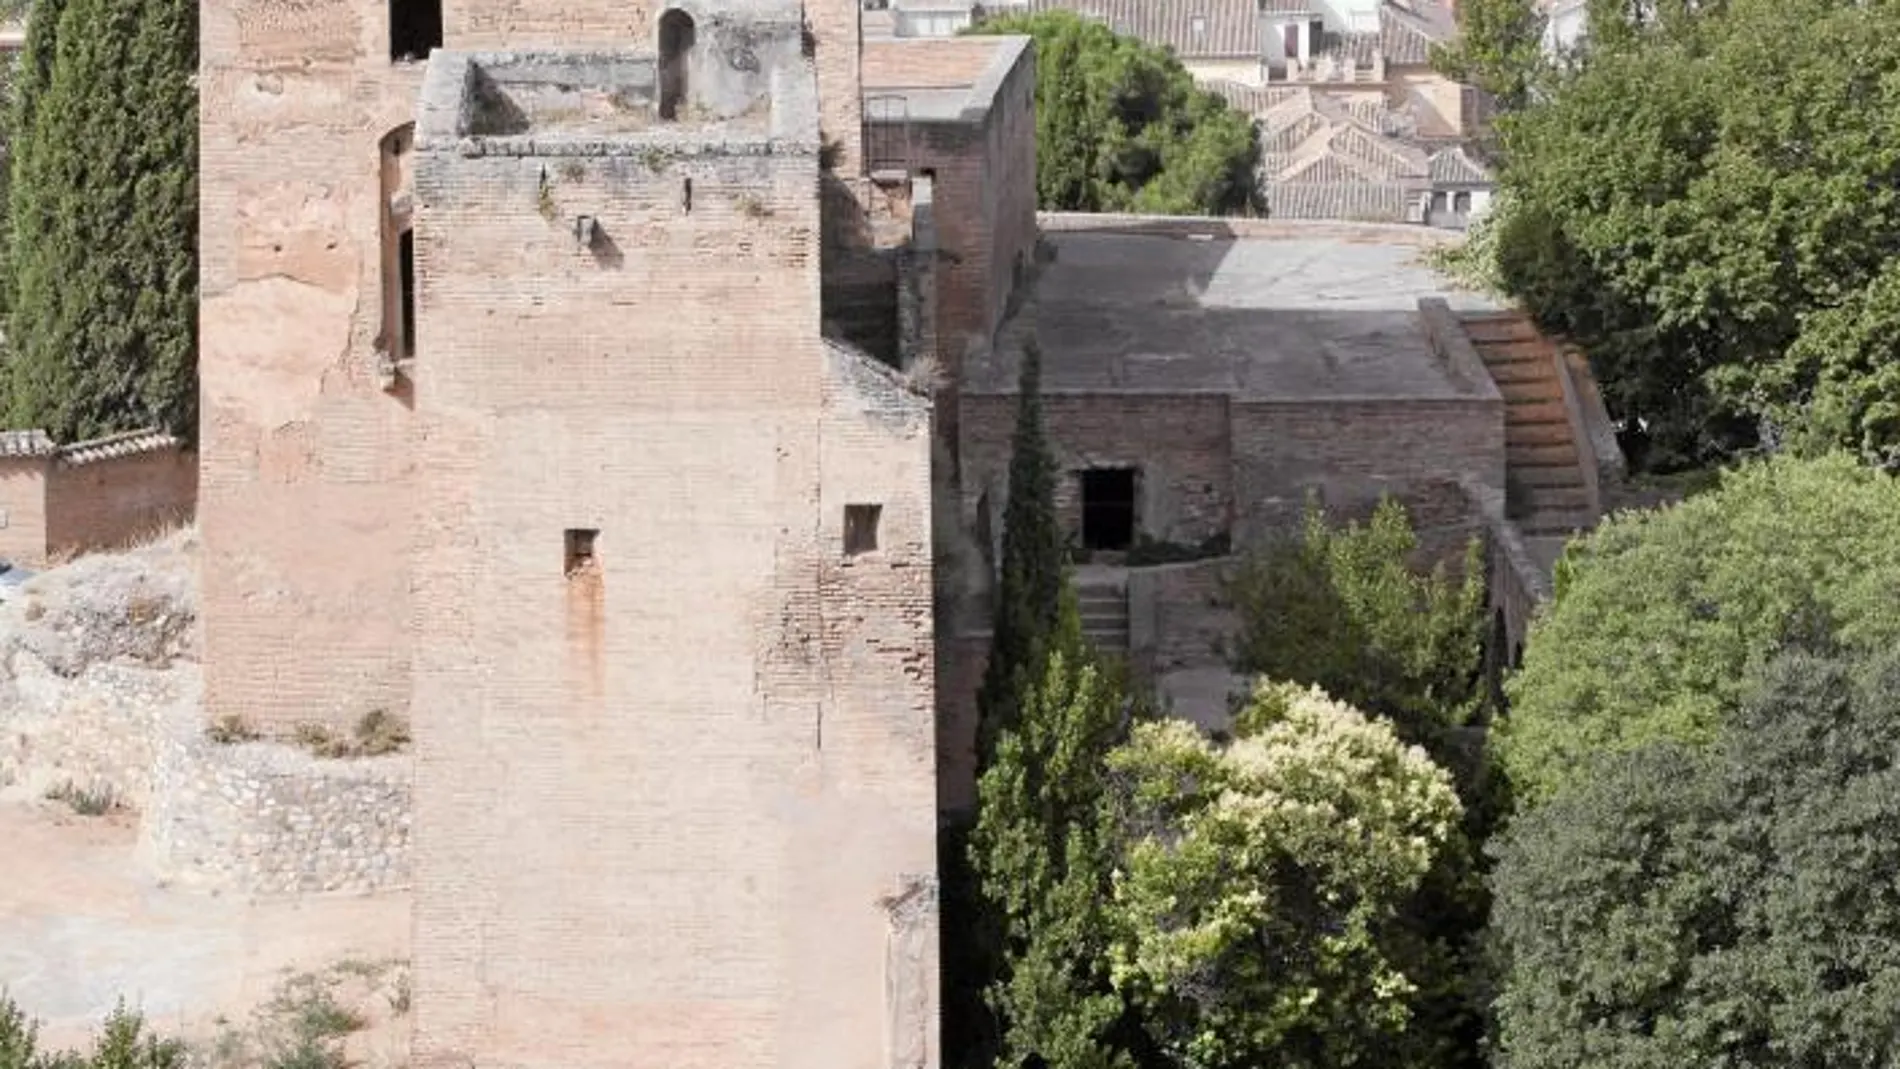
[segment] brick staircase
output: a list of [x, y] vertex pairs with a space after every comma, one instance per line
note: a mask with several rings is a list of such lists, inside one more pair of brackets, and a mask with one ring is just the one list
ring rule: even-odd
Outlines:
[[1555, 366], [1562, 353], [1522, 312], [1463, 313], [1461, 324], [1506, 402], [1507, 513], [1528, 536], [1561, 535], [1594, 527], [1597, 520], [1582, 466], [1585, 456], [1566, 413], [1563, 388]]
[[1118, 578], [1078, 576], [1076, 582], [1078, 604], [1084, 636], [1103, 654], [1125, 656], [1129, 649], [1129, 616], [1125, 581]]

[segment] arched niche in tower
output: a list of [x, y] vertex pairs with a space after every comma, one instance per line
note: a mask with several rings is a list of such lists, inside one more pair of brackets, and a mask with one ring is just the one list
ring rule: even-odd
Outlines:
[[692, 55], [695, 47], [696, 28], [693, 18], [683, 10], [673, 7], [661, 15], [658, 27], [659, 59], [659, 89], [658, 112], [662, 120], [676, 120], [689, 98]]

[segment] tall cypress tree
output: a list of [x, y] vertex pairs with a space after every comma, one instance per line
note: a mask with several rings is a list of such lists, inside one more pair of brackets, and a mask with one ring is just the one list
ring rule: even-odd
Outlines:
[[[197, 404], [195, 374], [196, 304], [197, 5], [193, 0], [64, 0], [42, 91], [23, 94], [12, 166], [6, 417], [12, 425], [42, 427], [60, 439], [80, 438], [154, 423], [188, 436], [195, 428]], [[42, 29], [50, 10], [35, 11], [34, 26]]]
[[0, 174], [5, 189], [0, 200], [6, 207], [0, 228], [0, 316], [11, 310], [16, 285], [12, 268], [12, 237], [21, 208], [14, 200], [16, 185], [12, 179], [22, 154], [23, 143], [29, 137], [40, 101], [51, 81], [60, 21], [67, 6], [67, 0], [40, 0], [29, 10], [25, 45], [9, 70], [5, 111], [6, 165]]
[[1020, 375], [1017, 416], [1014, 431], [1005, 510], [1001, 568], [995, 598], [991, 649], [979, 698], [978, 770], [988, 768], [998, 735], [1014, 723], [1026, 671], [1040, 671], [1043, 648], [1056, 623], [1067, 555], [1054, 513], [1055, 464], [1042, 425], [1039, 349], [1032, 340], [1025, 348]]

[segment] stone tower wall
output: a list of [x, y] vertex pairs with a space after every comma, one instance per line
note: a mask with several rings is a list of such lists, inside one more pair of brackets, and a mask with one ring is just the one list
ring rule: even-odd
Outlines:
[[[578, 1068], [652, 1064], [687, 1069], [867, 1066], [926, 1069], [936, 1063], [935, 795], [932, 729], [928, 408], [884, 371], [820, 339], [817, 123], [796, 131], [774, 99], [773, 139], [673, 125], [592, 142], [534, 133], [475, 145], [423, 132], [417, 172], [422, 329], [432, 348], [416, 377], [424, 436], [416, 578], [416, 1065]], [[881, 505], [876, 549], [846, 553], [847, 506]]]
[[386, 328], [385, 206], [381, 141], [412, 118], [423, 66], [390, 62], [385, 0], [203, 0], [201, 26], [201, 498], [207, 698], [212, 716], [239, 715], [261, 726], [285, 728], [304, 719], [345, 725], [372, 709], [401, 710], [408, 694], [407, 547], [413, 497], [413, 421], [405, 393], [384, 391], [376, 375], [375, 347]]

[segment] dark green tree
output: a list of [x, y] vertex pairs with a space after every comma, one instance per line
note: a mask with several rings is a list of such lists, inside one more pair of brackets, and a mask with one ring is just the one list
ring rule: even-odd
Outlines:
[[1661, 1066], [1733, 1066], [1754, 1069], [1874, 1069], [1893, 1065], [1900, 1048], [1894, 1025], [1900, 978], [1900, 833], [1900, 665], [1888, 649], [1868, 659], [1792, 652], [1769, 664], [1761, 687], [1737, 710], [1730, 732], [1710, 748], [1663, 740], [1636, 750], [1606, 754], [1547, 804], [1516, 819], [1501, 840], [1495, 876], [1495, 931], [1502, 982], [1497, 1004], [1499, 1069], [1649, 1069]]
[[1631, 423], [1637, 461], [1657, 469], [1710, 462], [1760, 445], [1850, 449], [1879, 464], [1900, 465], [1900, 337], [1887, 327], [1900, 318], [1891, 266], [1900, 241], [1900, 7], [1833, 0], [1741, 0], [1647, 4], [1602, 0], [1592, 10], [1592, 39], [1575, 69], [1553, 80], [1537, 105], [1500, 119], [1502, 216], [1496, 226], [1497, 267], [1504, 286], [1543, 322], [1586, 346], [1613, 413]]
[[1002, 1065], [1073, 1069], [1118, 1069], [1136, 1064], [1125, 1046], [1133, 1032], [1131, 1010], [1111, 986], [1106, 920], [1115, 842], [1102, 817], [1108, 754], [1126, 738], [1131, 712], [1118, 672], [1099, 661], [1084, 639], [1073, 590], [1064, 584], [1056, 623], [1039, 670], [1027, 673], [1014, 724], [1000, 735], [994, 757], [979, 783], [980, 808], [972, 854], [986, 897], [1000, 917], [1004, 934], [1001, 976], [991, 990], [991, 1001], [1002, 1025]]
[[1170, 51], [1114, 32], [1101, 23], [1062, 10], [988, 19], [976, 26], [973, 32], [1032, 35], [1037, 49], [1037, 166], [1040, 206], [1046, 210], [1214, 215], [1243, 212], [1257, 206], [1258, 137], [1252, 120], [1197, 84]]
[[153, 423], [189, 436], [196, 424], [197, 164], [197, 4], [191, 0], [66, 0], [53, 31], [45, 28], [54, 4], [35, 13], [32, 23], [42, 33], [53, 32], [53, 60], [42, 88], [36, 58], [29, 56], [11, 158], [6, 419], [13, 425], [44, 427], [56, 437], [69, 440]]
[[[24, 49], [7, 65], [4, 103], [5, 129], [4, 133], [5, 167], [0, 169], [0, 203], [6, 207], [0, 218], [0, 329], [5, 326], [16, 286], [11, 268], [13, 219], [18, 209], [12, 199], [12, 174], [17, 165], [15, 144], [32, 128], [38, 104], [51, 80], [57, 41], [57, 30], [68, 0], [40, 0], [28, 22]], [[9, 17], [27, 14], [23, 5], [18, 12], [8, 12]]]
[[1040, 384], [1041, 354], [1033, 340], [1025, 347], [1020, 370], [1018, 398], [1003, 522], [1002, 559], [995, 594], [991, 648], [979, 697], [978, 770], [987, 769], [999, 734], [1015, 725], [1020, 694], [1040, 672], [1048, 638], [1054, 628], [1065, 582], [1066, 548], [1054, 510], [1056, 467], [1042, 424]]

